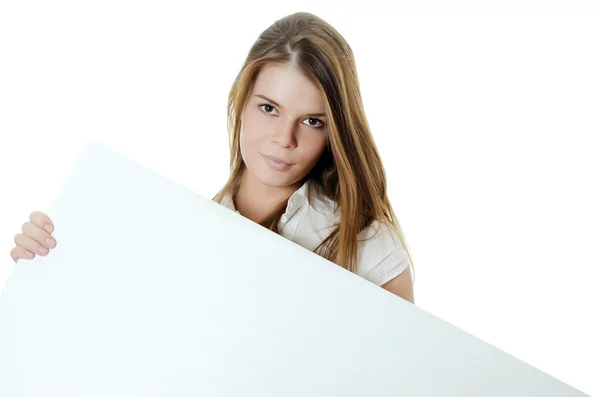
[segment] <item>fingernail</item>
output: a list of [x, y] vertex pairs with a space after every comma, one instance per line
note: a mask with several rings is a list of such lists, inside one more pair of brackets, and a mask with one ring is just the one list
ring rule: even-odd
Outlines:
[[30, 252], [28, 250], [25, 254], [25, 257], [30, 258], [34, 255]]
[[49, 238], [49, 239], [46, 240], [46, 242], [50, 248], [53, 248], [55, 245], [55, 240]]
[[39, 253], [43, 255], [45, 255], [50, 251], [45, 247], [41, 246], [38, 250]]
[[48, 223], [45, 227], [45, 228], [48, 233], [52, 233], [52, 226], [49, 224]]

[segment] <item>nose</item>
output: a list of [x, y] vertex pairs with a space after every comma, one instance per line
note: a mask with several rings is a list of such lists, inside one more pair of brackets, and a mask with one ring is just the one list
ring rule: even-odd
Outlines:
[[296, 146], [295, 136], [295, 132], [296, 126], [294, 121], [288, 121], [281, 119], [273, 126], [272, 141], [284, 148], [292, 148]]

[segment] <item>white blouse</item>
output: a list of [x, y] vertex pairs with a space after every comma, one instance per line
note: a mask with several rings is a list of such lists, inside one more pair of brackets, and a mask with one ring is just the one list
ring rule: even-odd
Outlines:
[[[320, 198], [308, 187], [310, 182], [306, 182], [289, 198], [286, 210], [279, 223], [279, 229], [282, 236], [312, 251], [335, 229], [340, 220], [339, 208], [334, 210], [334, 201], [328, 198]], [[371, 225], [359, 233], [358, 240], [357, 274], [362, 277], [380, 286], [391, 280], [403, 272], [409, 265], [409, 259], [407, 253], [398, 237], [384, 224], [375, 220]], [[234, 205], [231, 195], [226, 195], [220, 204], [238, 213]]]

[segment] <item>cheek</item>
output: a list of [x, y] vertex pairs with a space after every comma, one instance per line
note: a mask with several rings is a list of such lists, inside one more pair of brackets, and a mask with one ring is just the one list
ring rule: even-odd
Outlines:
[[240, 151], [242, 156], [242, 160], [247, 164], [252, 157], [252, 153], [254, 150], [255, 145], [252, 140], [248, 138], [248, 135], [246, 131], [241, 131], [240, 140]]
[[321, 135], [311, 137], [305, 141], [301, 143], [300, 147], [304, 149], [301, 157], [302, 159], [301, 161], [307, 166], [311, 166], [318, 161], [325, 148], [327, 143], [326, 137], [323, 132]]
[[241, 124], [241, 129], [244, 140], [248, 143], [263, 140], [266, 131], [264, 119], [261, 118], [261, 115], [251, 111], [252, 110], [247, 110], [243, 115], [243, 120]]
[[257, 123], [253, 119], [253, 115], [244, 114], [240, 132], [240, 150], [244, 159], [246, 159], [248, 154], [256, 147], [258, 141], [260, 141], [260, 137], [258, 136], [258, 132], [261, 128], [257, 128]]

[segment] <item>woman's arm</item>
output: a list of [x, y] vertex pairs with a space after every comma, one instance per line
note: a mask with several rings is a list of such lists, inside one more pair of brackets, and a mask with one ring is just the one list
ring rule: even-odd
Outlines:
[[414, 295], [412, 277], [412, 272], [409, 266], [407, 269], [393, 279], [381, 286], [392, 293], [414, 304]]

